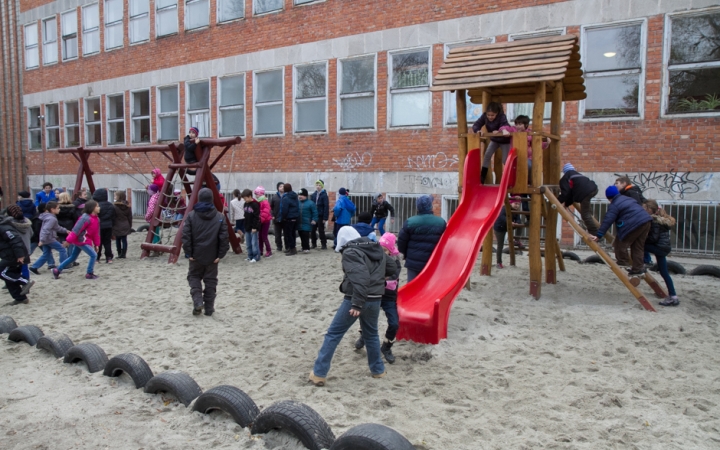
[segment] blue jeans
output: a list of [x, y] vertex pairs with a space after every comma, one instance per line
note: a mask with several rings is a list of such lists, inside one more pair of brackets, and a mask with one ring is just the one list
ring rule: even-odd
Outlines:
[[420, 272], [418, 270], [417, 272], [413, 270], [408, 268], [407, 271], [407, 281], [408, 283], [412, 281]]
[[43, 266], [46, 262], [50, 265], [56, 265], [52, 254], [52, 250], [58, 251], [59, 255], [60, 263], [64, 262], [64, 260], [68, 257], [67, 252], [60, 242], [57, 241], [53, 242], [44, 244], [41, 248], [43, 253], [35, 262], [31, 267], [34, 269], [38, 269]]
[[328, 329], [314, 365], [313, 372], [316, 376], [325, 378], [330, 369], [331, 363], [335, 350], [346, 333], [359, 318], [362, 334], [366, 345], [369, 368], [372, 374], [377, 375], [386, 372], [381, 356], [378, 332], [378, 320], [380, 308], [380, 299], [366, 302], [359, 317], [354, 317], [350, 315], [351, 305], [350, 297], [345, 297], [335, 315]]
[[390, 341], [392, 341], [395, 339], [399, 326], [399, 317], [397, 309], [397, 302], [394, 300], [384, 300], [384, 298], [381, 302], [381, 307], [385, 313], [387, 320], [388, 326], [385, 334], [385, 338]]
[[246, 244], [248, 256], [249, 259], [255, 259], [256, 261], [260, 261], [261, 256], [259, 248], [259, 235], [258, 231], [246, 233]]
[[[668, 269], [666, 256], [664, 254], [665, 252], [661, 251], [653, 244], [645, 244], [645, 252], [655, 254], [659, 271], [662, 277], [665, 282], [668, 289], [668, 294], [675, 297], [676, 293], [673, 282]], [[663, 253], [663, 255], [657, 254], [659, 253]]]
[[245, 232], [244, 223], [244, 219], [240, 219], [235, 221], [235, 225], [234, 230], [235, 232], [240, 231], [244, 234]]
[[381, 237], [385, 232], [384, 226], [387, 219], [387, 217], [379, 219], [375, 217], [373, 217], [370, 225], [374, 230], [375, 224], [378, 224], [378, 227], [379, 231]]
[[88, 274], [93, 273], [94, 267], [95, 262], [97, 258], [97, 254], [94, 250], [91, 245], [81, 245], [75, 246], [69, 257], [62, 262], [57, 268], [60, 272], [69, 266], [71, 266], [73, 262], [75, 262], [80, 253], [84, 252], [89, 255], [90, 258], [88, 263], [87, 272]]

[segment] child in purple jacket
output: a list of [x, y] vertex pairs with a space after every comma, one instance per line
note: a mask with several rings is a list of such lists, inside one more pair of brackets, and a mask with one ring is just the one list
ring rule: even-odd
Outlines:
[[[492, 101], [488, 106], [486, 112], [473, 124], [472, 128], [474, 133], [479, 133], [484, 126], [488, 133], [495, 135], [500, 131], [501, 127], [510, 126], [505, 115], [501, 104]], [[502, 148], [503, 160], [503, 165], [508, 157], [511, 145], [511, 138], [500, 135], [496, 137], [491, 138], [490, 142], [486, 149], [482, 165], [481, 178], [481, 182], [484, 182], [490, 166], [494, 153], [498, 148]]]

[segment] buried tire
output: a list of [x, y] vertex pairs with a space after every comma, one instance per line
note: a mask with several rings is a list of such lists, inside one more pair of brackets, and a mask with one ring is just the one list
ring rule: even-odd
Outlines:
[[562, 252], [563, 259], [568, 259], [579, 262], [582, 262], [581, 258], [576, 254], [577, 253], [566, 251], [568, 252]]
[[720, 279], [720, 267], [716, 266], [708, 265], [701, 265], [694, 268], [690, 273], [690, 275], [695, 276], [713, 276]]
[[0, 334], [9, 333], [13, 330], [18, 327], [16, 323], [12, 317], [5, 315], [0, 315]]
[[605, 264], [605, 262], [599, 255], [595, 254], [588, 257], [584, 260], [585, 265], [586, 264]]
[[142, 225], [136, 229], [136, 232], [144, 232], [148, 230], [149, 229], [149, 225], [147, 224], [143, 225]]
[[[516, 247], [515, 248], [515, 255], [523, 255], [523, 251]], [[510, 249], [509, 247], [505, 247], [502, 251], [502, 253], [506, 254], [510, 254]]]
[[274, 403], [259, 414], [252, 425], [251, 434], [258, 434], [266, 433], [274, 429], [280, 429], [295, 436], [310, 450], [318, 450], [330, 448], [336, 439], [330, 427], [322, 417], [314, 410], [303, 403], [288, 400]]
[[105, 351], [99, 346], [93, 343], [81, 343], [70, 348], [65, 355], [64, 361], [63, 362], [67, 364], [83, 361], [87, 366], [89, 372], [94, 373], [103, 370], [108, 361]]
[[330, 448], [330, 450], [414, 450], [415, 448], [405, 437], [393, 429], [383, 425], [369, 423], [355, 426], [340, 436]]
[[35, 326], [31, 325], [21, 326], [14, 329], [9, 333], [8, 340], [12, 341], [17, 342], [23, 341], [32, 346], [36, 345], [38, 341], [44, 334], [41, 329]]
[[221, 385], [213, 388], [201, 394], [197, 399], [192, 410], [207, 414], [214, 410], [220, 410], [230, 415], [237, 424], [244, 428], [249, 427], [255, 420], [260, 413], [260, 411], [253, 400], [242, 390], [233, 386], [227, 385]]
[[36, 346], [39, 349], [45, 350], [53, 354], [57, 359], [65, 356], [68, 350], [74, 346], [73, 342], [66, 334], [59, 332], [51, 332], [45, 335], [44, 335], [38, 339]]
[[104, 368], [103, 375], [110, 377], [119, 377], [123, 372], [131, 377], [135, 384], [136, 388], [141, 388], [145, 386], [149, 380], [153, 378], [154, 374], [144, 359], [139, 356], [132, 353], [127, 353], [114, 356], [108, 361]]
[[186, 408], [196, 398], [202, 394], [202, 390], [192, 377], [182, 371], [170, 370], [153, 377], [147, 382], [144, 388], [144, 393], [156, 394], [162, 392], [168, 393], [176, 397]]

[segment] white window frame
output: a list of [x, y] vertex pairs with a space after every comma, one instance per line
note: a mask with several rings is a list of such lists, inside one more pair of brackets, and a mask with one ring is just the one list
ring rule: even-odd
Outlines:
[[[103, 118], [102, 110], [103, 104], [102, 97], [98, 96], [99, 97], [84, 98], [84, 106], [83, 110], [85, 114], [84, 115], [85, 125], [84, 129], [85, 133], [85, 145], [89, 147], [92, 146], [102, 146], [102, 116]], [[97, 99], [100, 110], [99, 113], [99, 120], [95, 121], [89, 121], [87, 117], [88, 109], [88, 102]], [[88, 130], [88, 126], [94, 126], [96, 125], [100, 125], [101, 134], [100, 139], [100, 144], [89, 144], [88, 141], [89, 134]]]
[[302, 3], [298, 3], [298, 0], [293, 0], [293, 6], [296, 7], [300, 7], [302, 6], [326, 2], [328, 0], [313, 0], [303, 1]]
[[[180, 138], [180, 123], [179, 119], [180, 105], [180, 99], [179, 84], [170, 84], [156, 87], [156, 112], [157, 139], [160, 143], [161, 140], [162, 132], [161, 128], [162, 124], [160, 118], [177, 116], [178, 122], [177, 134], [178, 138], [164, 139], [162, 141], [172, 141]], [[159, 91], [165, 88], [169, 88], [172, 87], [176, 87], [178, 109], [173, 112], [169, 112], [161, 113], [161, 100], [162, 96], [160, 95]]]
[[[71, 9], [73, 10], [66, 11], [60, 14], [61, 42], [62, 62], [76, 60], [79, 56], [79, 50], [78, 45], [79, 41], [78, 37], [77, 14], [77, 9]], [[66, 33], [64, 29], [64, 17], [70, 14], [74, 15], [74, 19], [75, 26], [74, 33]], [[75, 46], [74, 44], [75, 51], [75, 56], [71, 57], [67, 57], [66, 45], [66, 41], [70, 39], [75, 39]]]
[[[581, 100], [579, 104], [578, 118], [580, 122], [634, 121], [640, 120], [644, 120], [646, 59], [647, 51], [647, 19], [637, 19], [582, 26], [580, 43], [581, 49], [581, 60], [583, 68], [583, 75], [586, 79], [591, 78], [607, 76], [630, 75], [639, 74], [638, 106], [638, 116], [627, 116], [585, 117], [585, 108], [586, 100]], [[597, 73], [587, 72], [587, 31], [616, 28], [634, 25], [641, 25], [640, 60], [640, 69], [624, 69], [601, 72]]]
[[[457, 122], [454, 123], [450, 122], [450, 112], [457, 109], [456, 96], [455, 92], [445, 91], [443, 94], [444, 111], [443, 112], [443, 128], [457, 128]], [[469, 46], [489, 45], [496, 42], [493, 36], [492, 38], [484, 38], [466, 41], [461, 41], [444, 44], [444, 57], [447, 58], [450, 50], [454, 48], [459, 48]]]
[[[151, 119], [152, 101], [152, 89], [146, 89], [130, 90], [130, 107], [129, 118], [131, 126], [131, 145], [143, 145], [152, 142], [152, 123]], [[144, 116], [133, 116], [133, 112], [135, 107], [135, 99], [134, 95], [142, 92], [146, 92], [148, 96], [148, 115]], [[149, 123], [149, 136], [147, 141], [139, 140], [141, 141], [134, 141], [133, 138], [136, 134], [135, 123], [136, 120], [145, 120], [147, 119]]]
[[[57, 16], [53, 14], [53, 16], [46, 18], [41, 21], [42, 29], [42, 35], [43, 49], [42, 53], [43, 57], [43, 66], [58, 64], [58, 25]], [[46, 32], [46, 28], [45, 24], [51, 20], [55, 20], [55, 35], [53, 36], [47, 36]], [[45, 49], [48, 47], [55, 45], [55, 61], [47, 61], [47, 57], [48, 53]], [[49, 38], [53, 40], [46, 40]]]
[[[210, 112], [212, 103], [211, 92], [211, 80], [209, 79], [201, 79], [185, 82], [185, 116], [187, 128], [197, 125], [192, 120], [192, 116], [196, 114], [207, 114], [207, 135], [202, 135], [202, 128], [198, 127], [200, 130], [199, 138], [208, 138], [212, 136], [212, 124]], [[191, 85], [199, 84], [201, 83], [207, 83], [208, 93], [208, 104], [206, 109], [202, 109], [190, 110], [190, 89]]]
[[[64, 139], [65, 147], [70, 147], [71, 145], [68, 140], [69, 136], [68, 129], [72, 128], [76, 128], [77, 130], [78, 139], [77, 146], [81, 146], [80, 133], [80, 121], [81, 117], [80, 113], [79, 100], [73, 100], [69, 101], [65, 101], [63, 105], [64, 128]], [[67, 122], [68, 114], [67, 112], [68, 104], [73, 104], [73, 103], [77, 106], [77, 118], [78, 122], [74, 122], [70, 123]]]
[[[423, 129], [432, 127], [432, 93], [430, 90], [433, 75], [432, 68], [432, 47], [424, 46], [395, 50], [387, 52], [387, 60], [388, 72], [386, 97], [387, 105], [387, 115], [386, 126], [388, 130], [393, 129]], [[394, 89], [392, 86], [393, 60], [395, 55], [401, 55], [411, 53], [418, 53], [423, 50], [428, 53], [428, 85], [423, 87], [422, 86], [416, 87]], [[415, 93], [417, 92], [427, 92], [429, 100], [428, 101], [428, 121], [427, 125], [392, 125], [392, 95], [396, 93], [398, 94], [407, 93]]]
[[[82, 21], [83, 53], [83, 57], [87, 56], [91, 56], [100, 53], [100, 20], [99, 3], [92, 3], [82, 7], [82, 11], [81, 15]], [[97, 28], [85, 28], [85, 11], [93, 7], [97, 8], [97, 20], [98, 24]], [[86, 45], [85, 47], [86, 42], [89, 42], [89, 37], [87, 36], [91, 33], [97, 33], [97, 52], [93, 52], [85, 53]]]
[[[150, 0], [143, 0], [147, 5], [147, 12], [141, 13], [134, 16], [131, 15], [131, 4], [132, 0], [129, 0], [128, 7], [128, 39], [130, 45], [138, 44], [148, 42], [150, 39], [149, 21], [150, 15]], [[133, 38], [132, 29], [133, 29], [132, 24], [135, 21], [142, 20], [143, 18], [147, 18], [148, 26], [147, 37], [143, 39], [137, 39], [137, 40]]]
[[282, 2], [282, 6], [278, 9], [268, 11], [260, 13], [256, 12], [256, 0], [251, 0], [253, 4], [252, 8], [253, 10], [253, 16], [259, 16], [276, 13], [281, 12], [284, 10], [285, 6], [285, 1], [283, 0]]
[[[44, 120], [45, 127], [45, 143], [46, 149], [53, 149], [61, 147], [60, 132], [59, 134], [60, 126], [60, 108], [58, 103], [54, 103], [50, 104], [45, 104], [45, 122]], [[54, 106], [57, 108], [57, 125], [49, 125], [47, 122], [48, 112], [48, 108]], [[49, 132], [53, 130], [57, 130], [58, 134], [58, 142], [56, 147], [50, 147], [50, 143]]]
[[[375, 53], [354, 56], [349, 58], [337, 59], [337, 72], [336, 76], [337, 84], [336, 107], [337, 121], [337, 133], [347, 133], [368, 132], [377, 131], [378, 110], [377, 106], [378, 98], [378, 53]], [[374, 124], [372, 128], [363, 128], [342, 130], [342, 117], [341, 100], [348, 98], [371, 97], [366, 93], [341, 94], [342, 86], [342, 69], [344, 61], [349, 61], [357, 59], [365, 58], [372, 56], [374, 60], [374, 90], [372, 94], [374, 98]]]
[[[253, 71], [253, 136], [258, 138], [275, 137], [281, 137], [285, 136], [285, 66], [265, 70]], [[282, 105], [282, 129], [281, 133], [269, 134], [257, 134], [257, 96], [258, 90], [257, 75], [259, 74], [276, 71], [281, 71], [282, 89], [282, 101], [266, 102], [262, 103], [263, 106], [270, 106], [280, 104]]]
[[[28, 151], [38, 151], [42, 150], [43, 141], [42, 136], [43, 131], [42, 128], [42, 121], [37, 117], [37, 127], [31, 127], [32, 122], [31, 117], [34, 115], [33, 110], [37, 110], [36, 116], [40, 117], [41, 113], [41, 108], [38, 104], [38, 106], [30, 107], [27, 108], [27, 119], [28, 141]], [[34, 148], [32, 146], [32, 139], [31, 137], [33, 132], [37, 133], [39, 132], [41, 140], [40, 141], [40, 147]]]
[[[106, 138], [108, 146], [121, 145], [125, 145], [126, 141], [125, 114], [125, 96], [123, 92], [112, 94], [106, 95], [106, 130]], [[122, 97], [122, 106], [123, 116], [118, 119], [110, 119], [110, 112], [111, 111], [110, 104], [111, 98], [116, 97]], [[123, 138], [121, 142], [113, 143], [111, 141], [111, 123], [123, 123]]]
[[[186, 31], [200, 30], [201, 29], [208, 28], [210, 23], [210, 0], [185, 0], [184, 3], [185, 12], [184, 13], [185, 22], [184, 26]], [[190, 29], [189, 23], [189, 19], [190, 15], [188, 12], [189, 8], [188, 5], [197, 3], [205, 3], [207, 12], [206, 19], [207, 19], [205, 24], [191, 28]]]
[[[329, 94], [329, 66], [328, 61], [318, 61], [314, 62], [293, 65], [293, 134], [306, 135], [321, 135], [329, 133]], [[304, 99], [297, 99], [297, 69], [307, 66], [319, 65], [324, 63], [325, 69], [325, 131], [297, 131], [297, 113], [298, 109], [296, 105], [303, 102], [317, 101], [320, 97], [316, 97]]]
[[[217, 96], [218, 94], [217, 105], [218, 131], [218, 137], [229, 137], [232, 135], [222, 134], [223, 127], [222, 118], [222, 111], [242, 109], [243, 111], [243, 132], [240, 136], [245, 137], [247, 133], [247, 111], [246, 104], [247, 82], [246, 72], [241, 72], [243, 73], [228, 74], [218, 78], [217, 89]], [[221, 84], [223, 79], [228, 78], [233, 78], [236, 77], [243, 77], [243, 94], [242, 92], [243, 103], [241, 106], [237, 105], [224, 106], [220, 106], [222, 102], [222, 91]]]
[[[124, 48], [124, 0], [119, 0], [121, 7], [121, 16], [120, 20], [113, 22], [107, 22], [109, 15], [107, 12], [108, 11], [107, 4], [109, 0], [104, 0], [103, 15], [105, 19], [104, 27], [105, 25], [105, 37], [104, 41], [105, 51], [121, 48]], [[113, 47], [108, 47], [108, 41], [109, 43], [108, 34], [109, 30], [119, 26], [123, 31], [121, 32], [122, 40], [120, 45]]]
[[[24, 33], [23, 36], [24, 50], [25, 68], [26, 70], [38, 68], [40, 67], [40, 55], [39, 44], [40, 40], [38, 23], [37, 21], [32, 23], [26, 24], [23, 28]], [[33, 66], [28, 66], [28, 50], [33, 50], [34, 48], [37, 53], [37, 64]], [[28, 29], [32, 28], [33, 26], [35, 30], [36, 40], [35, 44], [27, 45], [27, 35], [33, 33], [28, 33]]]
[[[661, 104], [660, 118], [682, 118], [705, 117], [715, 117], [720, 116], [720, 111], [712, 112], [702, 112], [682, 114], [676, 114], [666, 112], [669, 105], [669, 92], [670, 94], [669, 79], [670, 66], [669, 62], [671, 46], [672, 28], [672, 17], [687, 15], [703, 15], [710, 13], [718, 12], [718, 7], [710, 7], [710, 8], [670, 14], [666, 14], [663, 39], [664, 39], [663, 52], [662, 75]], [[681, 64], [673, 66], [673, 69], [692, 69], [715, 68], [720, 68], [720, 60], [708, 63], [697, 63]]]
[[[245, 17], [246, 0], [239, 0], [243, 2], [242, 12], [242, 16], [228, 19], [221, 20], [220, 16], [221, 8], [221, 4], [225, 0], [216, 0], [216, 11], [217, 23], [227, 23], [246, 18]], [[250, 0], [248, 1], [254, 1]]]
[[[156, 0], [155, 5], [155, 18], [156, 38], [174, 35], [179, 33], [179, 27], [178, 23], [179, 21], [179, 17], [177, 13], [178, 5], [179, 0], [175, 0], [175, 3], [161, 8], [159, 6], [157, 0]], [[176, 16], [175, 31], [170, 33], [164, 34], [159, 34], [159, 25], [161, 14], [159, 13], [171, 10], [172, 8], [176, 9]]]

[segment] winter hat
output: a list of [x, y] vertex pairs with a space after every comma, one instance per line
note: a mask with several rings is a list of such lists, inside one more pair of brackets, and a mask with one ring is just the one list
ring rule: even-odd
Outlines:
[[618, 195], [619, 195], [619, 191], [617, 187], [613, 185], [611, 185], [606, 189], [605, 194], [607, 199], [612, 199]]
[[31, 193], [27, 191], [20, 191], [19, 193], [18, 191], [18, 196], [25, 199], [25, 198], [29, 198], [31, 197]]
[[7, 207], [7, 214], [17, 220], [22, 220], [24, 217], [22, 209], [18, 206], [14, 204], [12, 204]]
[[433, 197], [430, 195], [424, 195], [419, 197], [416, 202], [418, 213], [431, 213], [433, 208]]
[[265, 194], [265, 190], [263, 186], [260, 185], [255, 188], [254, 193], [257, 197], [263, 196]]
[[200, 202], [209, 203], [213, 203], [213, 191], [208, 188], [201, 188], [198, 194], [198, 201]]
[[315, 183], [316, 185], [319, 184], [322, 186], [320, 187], [324, 189], [324, 181], [320, 179], [318, 179]]
[[196, 136], [199, 136], [199, 129], [196, 127], [190, 127], [188, 133], [193, 132], [194, 132]]
[[151, 172], [151, 174], [155, 177], [161, 175], [162, 172], [158, 168], [154, 168]]
[[286, 184], [283, 182], [278, 182], [276, 185], [276, 190], [279, 191], [280, 186]]
[[379, 240], [379, 244], [383, 247], [389, 250], [391, 256], [395, 256], [399, 254], [399, 251], [396, 246], [396, 237], [393, 233], [387, 232], [382, 235]]
[[358, 222], [363, 223], [370, 224], [372, 220], [372, 214], [369, 212], [363, 212], [358, 215]]
[[516, 196], [512, 196], [514, 197], [510, 197], [509, 201], [511, 204], [516, 203], [521, 203], [521, 198]]
[[357, 230], [350, 226], [345, 226], [338, 231], [337, 241], [337, 245], [335, 249], [336, 252], [340, 252], [342, 249], [348, 242], [361, 237]]
[[308, 193], [307, 189], [303, 188], [301, 188], [298, 193], [299, 197], [300, 196], [308, 197]]
[[574, 171], [576, 170], [574, 166], [570, 163], [566, 163], [563, 167], [562, 171], [565, 172], [572, 171], [570, 170]]
[[338, 192], [339, 192], [340, 195], [347, 195], [348, 193], [346, 189], [347, 188], [341, 187]]
[[154, 184], [150, 184], [147, 189], [154, 193], [155, 193], [159, 192], [160, 188], [156, 185]]

